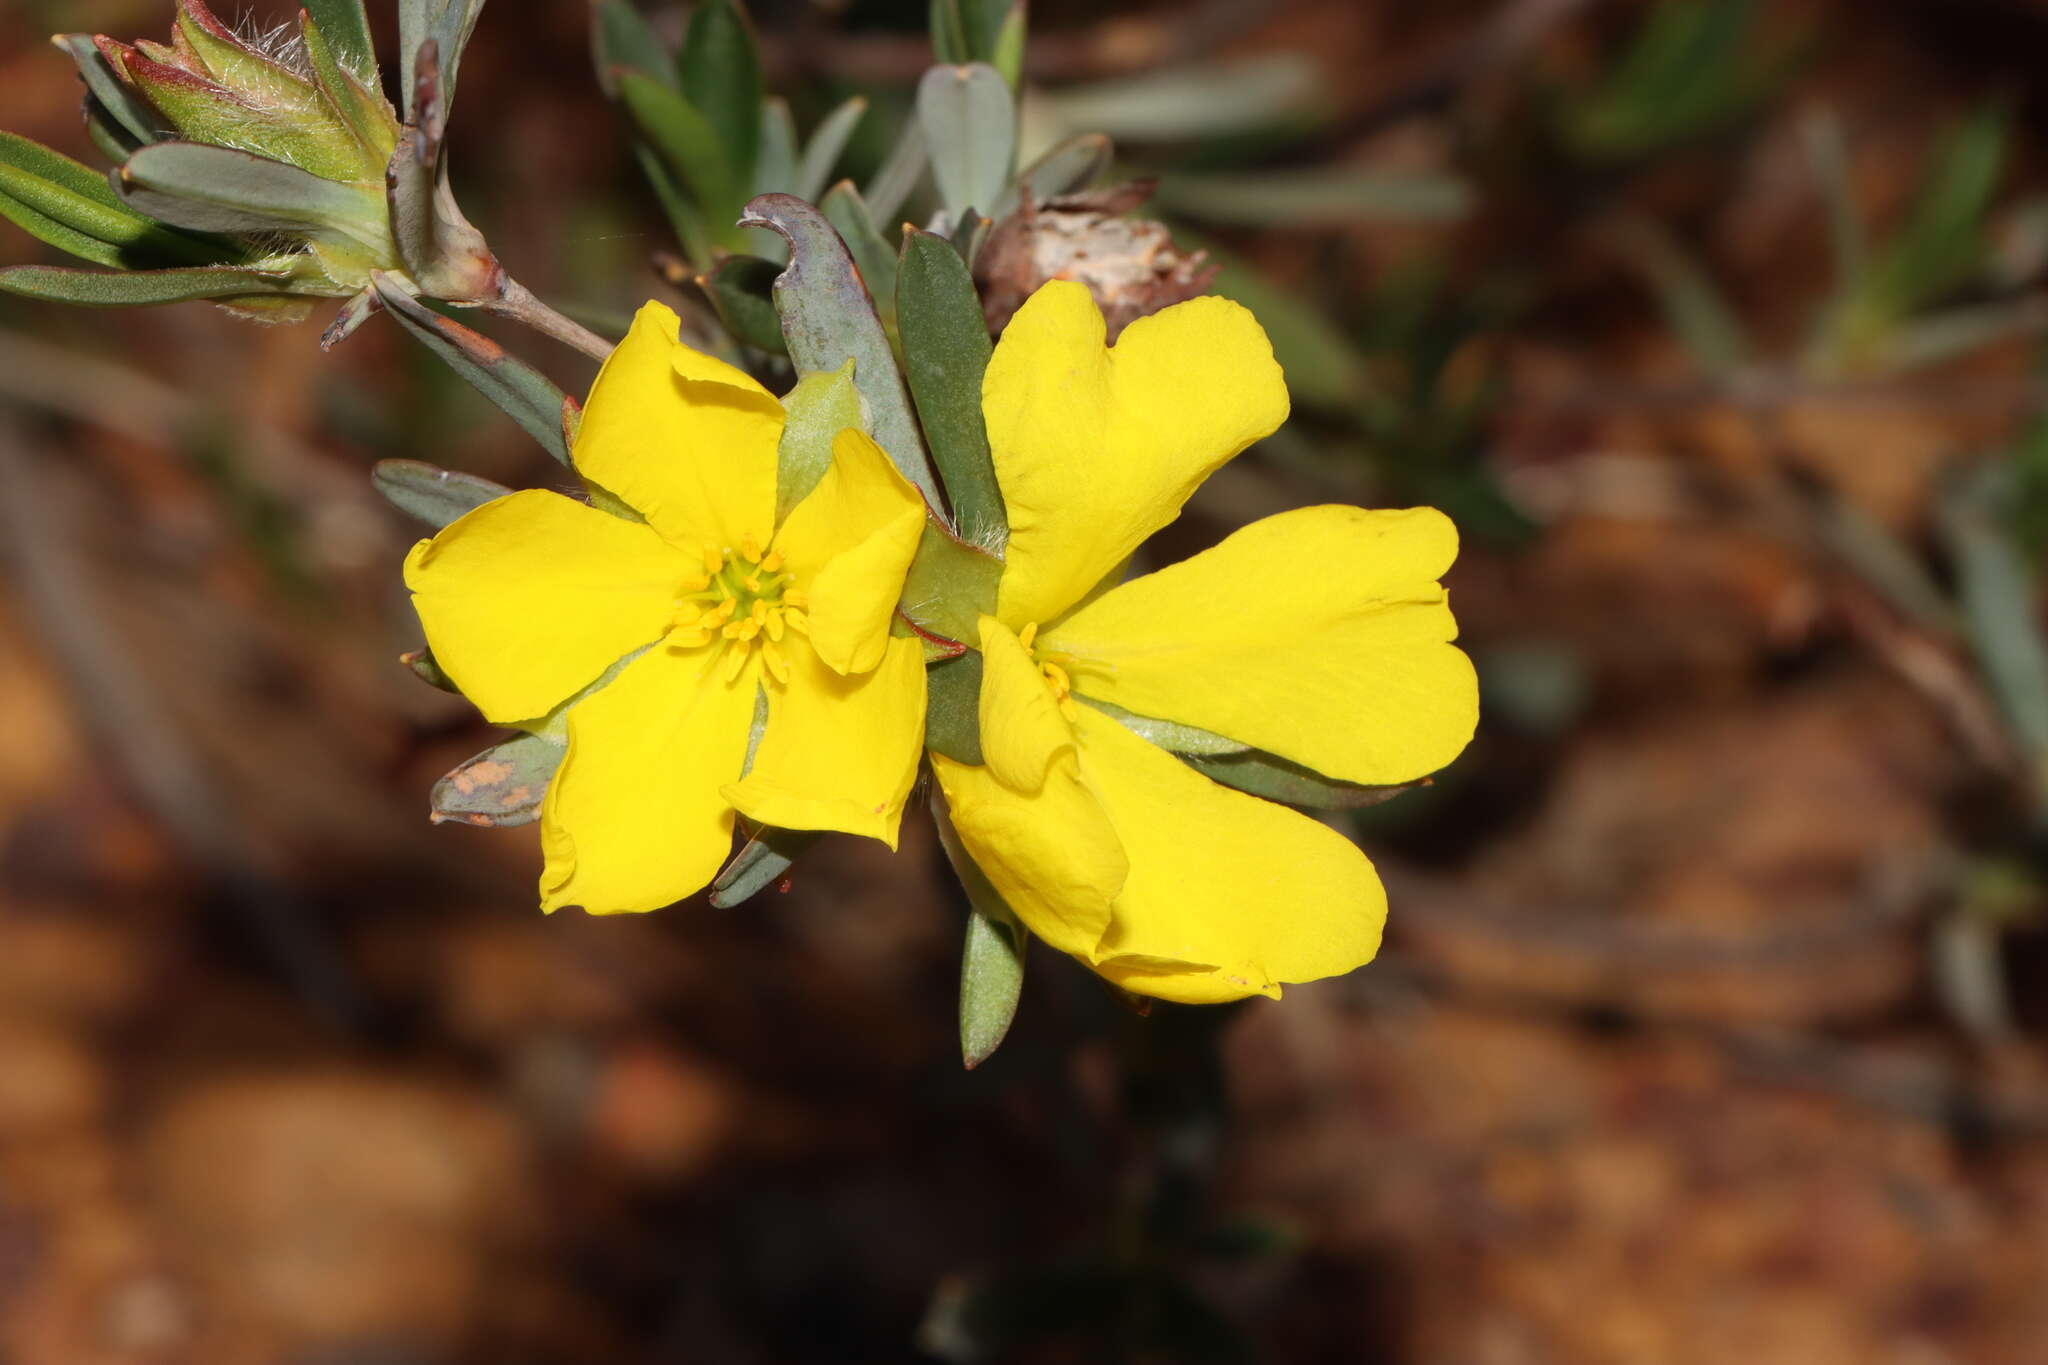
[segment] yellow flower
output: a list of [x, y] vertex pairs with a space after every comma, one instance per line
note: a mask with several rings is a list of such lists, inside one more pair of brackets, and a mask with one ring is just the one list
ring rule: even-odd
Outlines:
[[412, 551], [405, 576], [436, 661], [492, 722], [530, 725], [628, 661], [567, 711], [567, 752], [542, 805], [543, 909], [580, 905], [594, 913], [655, 910], [702, 889], [729, 853], [735, 810], [765, 825], [867, 834], [893, 845], [922, 744], [926, 692], [920, 643], [891, 635], [892, 615], [925, 518], [924, 502], [871, 439], [854, 429], [838, 434], [829, 469], [777, 525], [777, 449], [785, 418], [780, 402], [741, 371], [679, 344], [676, 314], [650, 302], [595, 381], [573, 454], [579, 473], [645, 517], [635, 522], [545, 490], [519, 492], [479, 507]]
[[1469, 740], [1477, 719], [1476, 682], [1438, 580], [1456, 555], [1455, 529], [1435, 510], [1373, 511], [1341, 506], [1310, 507], [1257, 521], [1190, 560], [1095, 594], [1214, 470], [1286, 419], [1285, 383], [1261, 328], [1245, 309], [1217, 297], [1193, 300], [1132, 324], [1110, 350], [1101, 315], [1083, 287], [1057, 282], [1041, 289], [1006, 328], [985, 376], [983, 409], [1011, 528], [995, 615], [979, 618], [984, 677], [978, 705], [984, 767], [932, 755], [961, 842], [1032, 931], [1130, 991], [1185, 1002], [1221, 1002], [1351, 970], [1376, 953], [1386, 904], [1372, 866], [1348, 839], [1302, 814], [1217, 784], [1093, 704], [1201, 729], [1347, 782], [1405, 783], [1447, 764]]

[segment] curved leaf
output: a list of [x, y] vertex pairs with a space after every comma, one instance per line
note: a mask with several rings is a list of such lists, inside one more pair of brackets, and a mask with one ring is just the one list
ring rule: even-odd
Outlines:
[[372, 469], [371, 480], [377, 491], [396, 507], [439, 530], [474, 509], [512, 492], [510, 488], [479, 476], [444, 469], [420, 461], [391, 459], [378, 462]]
[[897, 277], [897, 319], [906, 376], [961, 537], [982, 547], [999, 546], [1007, 531], [1006, 512], [993, 465], [981, 404], [982, 379], [993, 350], [981, 304], [965, 261], [952, 245], [932, 234], [916, 230], [906, 235]]
[[519, 424], [556, 459], [568, 465], [569, 453], [563, 434], [564, 393], [538, 370], [508, 353], [495, 342], [435, 312], [383, 273], [373, 273], [372, 281], [380, 301], [402, 325], [475, 388]]
[[199, 299], [222, 299], [297, 292], [302, 282], [288, 272], [268, 272], [245, 267], [203, 267], [110, 273], [63, 267], [19, 266], [0, 270], [0, 290], [32, 298], [90, 307], [120, 307], [164, 304]]
[[457, 766], [436, 783], [429, 798], [433, 823], [454, 822], [483, 827], [512, 827], [537, 821], [547, 786], [565, 753], [565, 748], [537, 735], [523, 734], [492, 747]]

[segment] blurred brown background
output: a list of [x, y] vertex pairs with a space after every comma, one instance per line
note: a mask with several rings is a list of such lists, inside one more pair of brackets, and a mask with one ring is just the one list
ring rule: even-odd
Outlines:
[[[1130, 1016], [1076, 966], [1036, 956], [1016, 1032], [982, 1071], [960, 1072], [952, 1003], [962, 912], [922, 819], [906, 819], [903, 853], [828, 840], [779, 896], [610, 921], [533, 912], [534, 834], [428, 826], [427, 786], [491, 732], [394, 661], [417, 642], [396, 571], [416, 528], [370, 492], [371, 462], [406, 455], [524, 485], [557, 477], [540, 450], [387, 324], [322, 357], [311, 326], [265, 331], [199, 305], [100, 315], [0, 299], [0, 1359], [27, 1365], [1253, 1360], [1523, 1365], [2027, 1365], [2048, 1359], [2048, 1138], [2040, 707], [2025, 689], [2048, 470], [2034, 426], [2048, 254], [2047, 5], [1979, 0], [1723, 2], [1290, 0], [1109, 5], [1034, 5], [1034, 136], [1107, 127], [1184, 241], [1208, 243], [1274, 331], [1297, 387], [1297, 421], [1207, 485], [1166, 554], [1311, 500], [1445, 504], [1466, 532], [1452, 596], [1488, 690], [1482, 738], [1448, 774], [1358, 824], [1394, 895], [1388, 951], [1367, 970], [1234, 1010]], [[583, 0], [496, 0], [470, 53], [453, 135], [463, 203], [516, 275], [599, 326], [655, 291], [660, 222], [589, 71]], [[853, 169], [874, 165], [926, 54], [921, 3], [755, 4], [774, 79], [806, 123], [851, 88], [877, 99]], [[54, 29], [161, 36], [168, 2], [12, 0], [0, 11], [0, 124], [93, 161]], [[590, 367], [544, 340], [497, 333], [578, 391]], [[5, 230], [0, 263], [51, 259]]]

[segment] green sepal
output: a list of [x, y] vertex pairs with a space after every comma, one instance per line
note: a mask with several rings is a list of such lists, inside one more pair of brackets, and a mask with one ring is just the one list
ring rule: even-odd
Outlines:
[[850, 427], [865, 430], [865, 417], [860, 395], [854, 381], [855, 362], [850, 359], [837, 370], [805, 374], [783, 400], [786, 417], [778, 448], [777, 499], [776, 523], [781, 525], [798, 503], [812, 491], [832, 465], [834, 443], [839, 433]]
[[203, 299], [218, 300], [299, 292], [304, 282], [290, 271], [267, 271], [246, 267], [202, 267], [111, 273], [52, 266], [20, 266], [0, 269], [0, 290], [26, 297], [87, 307], [146, 306]]
[[867, 405], [870, 433], [931, 506], [941, 506], [941, 496], [890, 341], [844, 242], [817, 208], [787, 194], [758, 195], [747, 207], [740, 224], [774, 230], [790, 244], [791, 262], [777, 279], [774, 294], [788, 353], [799, 375], [839, 369], [850, 358], [856, 361], [855, 383]]
[[982, 409], [982, 381], [993, 351], [981, 303], [965, 261], [951, 244], [928, 232], [906, 233], [897, 276], [897, 313], [906, 377], [961, 538], [980, 546], [999, 546], [1007, 533], [1007, 515], [993, 465]]
[[403, 327], [516, 422], [560, 462], [569, 464], [569, 452], [563, 433], [564, 393], [538, 370], [507, 352], [493, 341], [431, 310], [388, 275], [373, 272], [372, 281], [381, 303]]
[[348, 71], [368, 88], [375, 89], [380, 79], [371, 31], [363, 0], [299, 0], [309, 27], [317, 28], [325, 43]]
[[942, 800], [934, 800], [932, 810], [941, 844], [970, 905], [963, 943], [959, 1006], [960, 1039], [964, 1066], [971, 1071], [989, 1058], [1007, 1035], [1016, 1015], [1024, 976], [1028, 935], [1018, 918], [962, 845]]
[[423, 648], [400, 654], [399, 661], [420, 680], [441, 691], [460, 696], [459, 689], [440, 667], [429, 649]]
[[695, 280], [712, 304], [726, 328], [738, 340], [776, 355], [788, 353], [773, 299], [774, 282], [783, 269], [775, 262], [751, 255], [727, 255]]
[[459, 765], [435, 783], [429, 800], [433, 823], [455, 822], [481, 827], [512, 827], [537, 821], [549, 782], [565, 754], [565, 747], [536, 734], [522, 734], [496, 745]]
[[1213, 780], [1249, 794], [1285, 804], [1320, 809], [1352, 809], [1373, 806], [1389, 800], [1424, 783], [1371, 786], [1335, 781], [1297, 764], [1265, 752], [1249, 749], [1236, 753], [1212, 754], [1179, 753], [1183, 761]]
[[714, 126], [684, 95], [652, 78], [626, 70], [617, 76], [621, 96], [643, 137], [691, 195], [703, 213], [720, 224], [712, 233], [719, 241], [730, 240], [723, 223], [739, 200], [739, 179]]
[[959, 762], [980, 766], [984, 761], [979, 735], [978, 705], [982, 678], [982, 654], [971, 648], [953, 658], [930, 666], [927, 672], [926, 748]]
[[758, 46], [747, 18], [734, 0], [703, 0], [691, 15], [678, 61], [682, 94], [702, 115], [726, 156], [733, 186], [751, 185], [759, 147], [761, 108], [764, 91]]
[[716, 908], [730, 908], [744, 902], [784, 877], [798, 858], [823, 836], [817, 831], [795, 831], [763, 826], [753, 830], [747, 842], [711, 884], [709, 903]]
[[347, 127], [365, 151], [367, 171], [380, 175], [395, 150], [400, 133], [396, 115], [381, 95], [350, 70], [345, 57], [313, 19], [310, 12], [302, 11], [302, 42], [322, 99], [328, 108]]
[[378, 168], [366, 167], [361, 147], [348, 129], [321, 109], [312, 114], [286, 106], [265, 107], [219, 83], [153, 59], [139, 50], [131, 50], [122, 57], [127, 70], [148, 101], [189, 141], [219, 147], [261, 147], [267, 157], [290, 164], [320, 179], [343, 181], [361, 180]]
[[373, 487], [395, 507], [439, 530], [478, 507], [512, 492], [510, 488], [479, 476], [441, 468], [424, 462], [402, 459], [386, 459], [373, 466], [371, 476]]
[[972, 208], [986, 215], [1000, 199], [1012, 179], [1017, 133], [1015, 104], [1008, 84], [999, 72], [982, 61], [963, 65], [934, 67], [926, 71], [917, 88], [917, 113], [929, 147], [933, 176], [948, 214], [957, 222]]
[[994, 613], [1003, 564], [999, 558], [949, 533], [937, 520], [928, 518], [907, 576], [901, 600], [905, 614], [923, 629], [944, 638], [971, 645], [979, 640], [979, 616]]
[[818, 206], [847, 247], [886, 330], [893, 334], [897, 327], [898, 258], [852, 181], [845, 179], [832, 186]]
[[675, 62], [657, 32], [630, 0], [601, 0], [592, 7], [591, 47], [600, 88], [609, 96], [618, 97], [617, 73], [628, 70], [652, 78], [674, 90], [681, 90]]

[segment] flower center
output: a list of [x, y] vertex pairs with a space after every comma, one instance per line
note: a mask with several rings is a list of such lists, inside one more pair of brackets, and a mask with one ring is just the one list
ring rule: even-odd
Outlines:
[[1071, 718], [1073, 707], [1071, 678], [1062, 663], [1071, 662], [1070, 656], [1049, 650], [1042, 654], [1034, 648], [1039, 624], [1031, 621], [1018, 634], [1019, 642], [1032, 658], [1062, 712]]
[[807, 595], [793, 587], [794, 575], [785, 570], [780, 554], [771, 551], [765, 554], [750, 536], [737, 549], [704, 547], [702, 570], [678, 582], [668, 644], [683, 650], [716, 645], [706, 668], [719, 667], [726, 682], [737, 678], [757, 648], [769, 678], [778, 685], [788, 682], [789, 665], [780, 645], [788, 629], [807, 634]]

